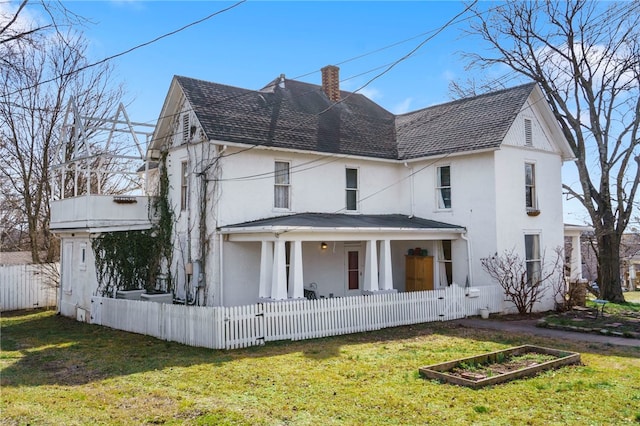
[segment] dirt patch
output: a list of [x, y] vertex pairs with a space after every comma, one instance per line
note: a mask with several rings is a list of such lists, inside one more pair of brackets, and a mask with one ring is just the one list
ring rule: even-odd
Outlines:
[[478, 380], [493, 376], [505, 374], [525, 368], [537, 366], [545, 362], [557, 359], [557, 357], [552, 355], [531, 352], [523, 354], [504, 358], [503, 360], [484, 364], [476, 364], [463, 362], [448, 372], [451, 375], [471, 380]]

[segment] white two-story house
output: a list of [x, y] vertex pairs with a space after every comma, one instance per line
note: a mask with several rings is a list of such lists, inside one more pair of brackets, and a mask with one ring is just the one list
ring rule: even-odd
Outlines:
[[[212, 306], [233, 306], [275, 300], [429, 290], [455, 285], [469, 287], [496, 286], [483, 270], [479, 259], [512, 250], [525, 259], [531, 272], [542, 267], [542, 259], [564, 245], [561, 184], [561, 164], [574, 156], [539, 88], [532, 83], [395, 116], [361, 94], [340, 90], [337, 66], [324, 67], [321, 86], [279, 77], [257, 91], [177, 76], [172, 81], [148, 150], [149, 158], [160, 162], [159, 173], [165, 173], [169, 183], [168, 199], [173, 213], [173, 254], [166, 272], [171, 275], [173, 296], [182, 303]], [[87, 244], [100, 227], [74, 227], [54, 220], [53, 228], [69, 241]], [[87, 305], [98, 284], [87, 272], [87, 291], [62, 293], [62, 301], [69, 306]], [[552, 293], [536, 310], [553, 308]]]

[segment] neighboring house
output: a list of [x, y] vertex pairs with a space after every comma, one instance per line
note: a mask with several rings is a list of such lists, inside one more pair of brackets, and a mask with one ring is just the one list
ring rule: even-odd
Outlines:
[[[640, 288], [640, 236], [634, 228], [631, 232], [622, 234], [620, 249], [620, 275], [622, 287], [624, 291], [632, 291]], [[581, 252], [582, 266], [584, 277], [591, 283], [597, 283], [598, 279], [598, 275], [597, 242], [592, 228], [590, 231], [583, 234], [581, 240]]]
[[[574, 157], [540, 89], [532, 83], [395, 116], [361, 94], [339, 90], [338, 67], [324, 67], [321, 86], [286, 79], [283, 75], [256, 91], [176, 76], [171, 83], [148, 153], [148, 161], [159, 161], [169, 180], [169, 200], [174, 212], [174, 250], [170, 267], [175, 297], [183, 302], [211, 306], [237, 306], [269, 300], [297, 299], [306, 296], [329, 297], [436, 289], [452, 285], [480, 287], [496, 285], [481, 268], [479, 259], [512, 249], [527, 261], [529, 272], [538, 273], [545, 255], [550, 262], [556, 248], [564, 245], [562, 214], [561, 165]], [[61, 295], [61, 313], [75, 317], [75, 308], [90, 309], [90, 298], [97, 286], [90, 248], [92, 234], [129, 229], [148, 229], [147, 196], [123, 204], [98, 195], [56, 200], [52, 205], [52, 228], [62, 236], [63, 288]], [[553, 308], [551, 291], [537, 310]]]

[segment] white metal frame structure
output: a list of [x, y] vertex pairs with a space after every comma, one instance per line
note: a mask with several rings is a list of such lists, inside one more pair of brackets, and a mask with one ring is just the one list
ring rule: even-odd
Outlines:
[[[51, 165], [51, 187], [54, 200], [93, 194], [101, 195], [105, 192], [114, 192], [118, 195], [149, 195], [149, 165], [152, 160], [145, 155], [156, 125], [131, 121], [122, 102], [113, 117], [94, 117], [81, 114], [73, 97], [67, 107], [58, 142], [54, 147]], [[111, 184], [111, 191], [105, 186], [108, 180]]]

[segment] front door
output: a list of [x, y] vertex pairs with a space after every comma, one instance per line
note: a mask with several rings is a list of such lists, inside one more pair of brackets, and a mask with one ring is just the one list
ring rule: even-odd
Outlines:
[[363, 256], [360, 248], [347, 247], [345, 251], [346, 253], [345, 264], [346, 268], [346, 294], [361, 294], [362, 275], [363, 269], [361, 264]]

